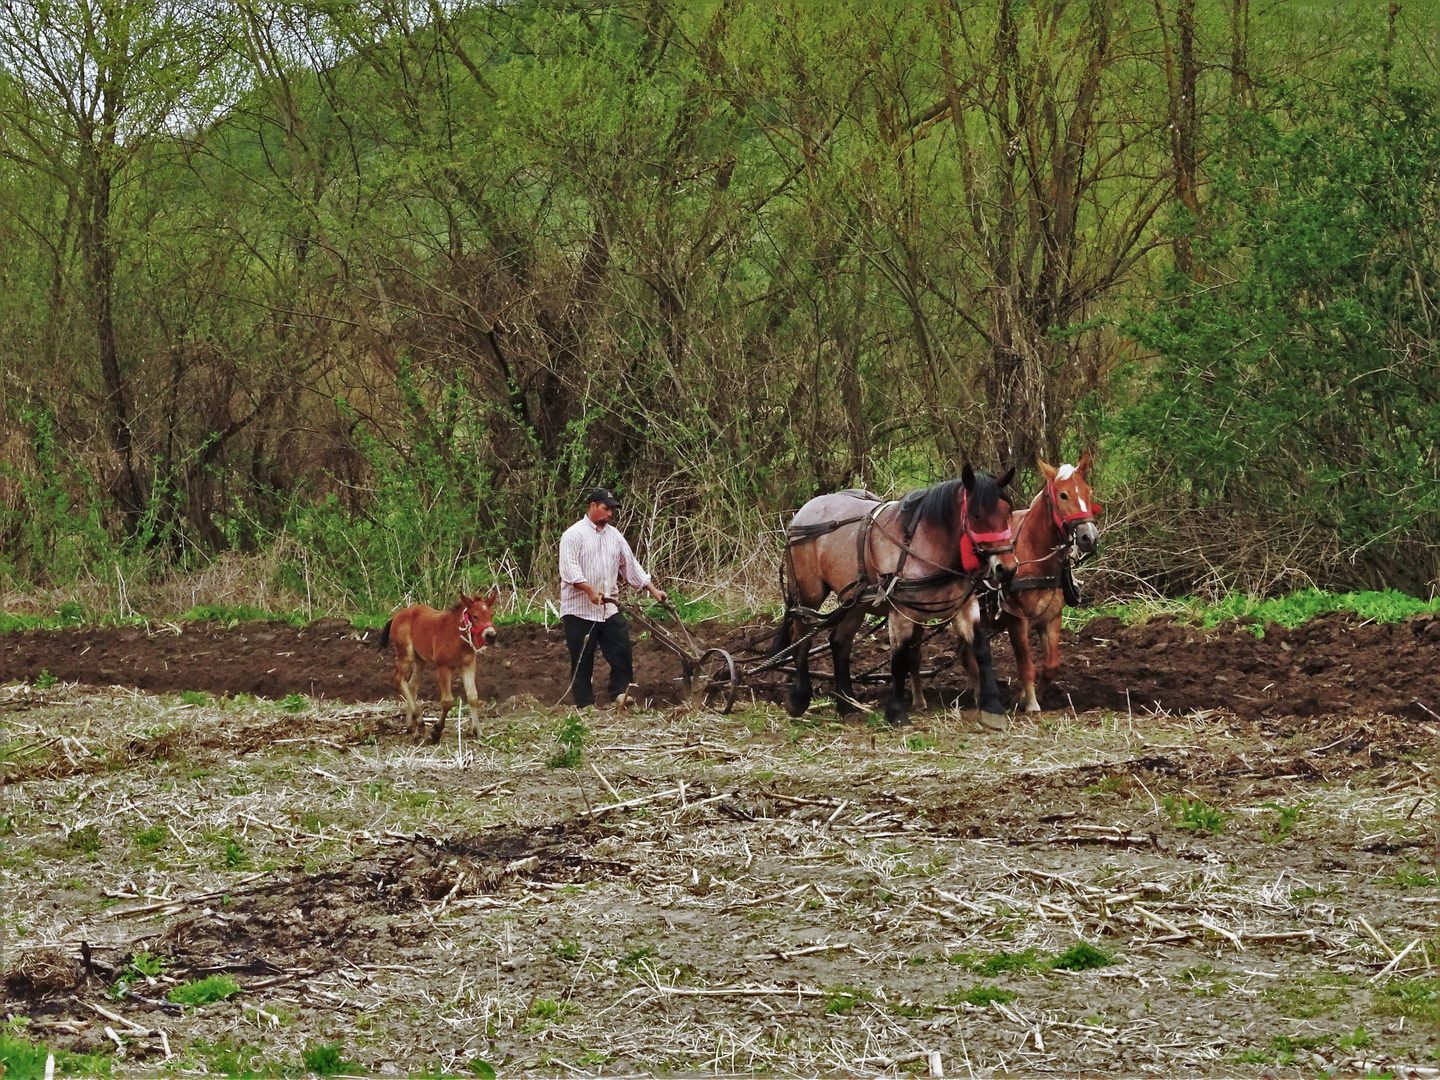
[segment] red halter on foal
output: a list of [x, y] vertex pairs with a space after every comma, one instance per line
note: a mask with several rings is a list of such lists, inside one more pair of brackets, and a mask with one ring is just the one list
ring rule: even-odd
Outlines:
[[1051, 478], [1046, 485], [1046, 495], [1054, 523], [1064, 537], [1068, 537], [1070, 529], [1081, 523], [1094, 520], [1095, 516], [1103, 512], [1103, 505], [1092, 502], [1090, 508], [1075, 511], [1069, 514], [1061, 514], [1060, 503], [1055, 490], [1055, 481]]
[[1013, 551], [1012, 530], [1008, 522], [1003, 530], [990, 532], [978, 533], [971, 529], [968, 516], [968, 491], [962, 497], [961, 506], [962, 532], [960, 550], [962, 569], [969, 573], [977, 572], [982, 568], [981, 556], [1003, 555]]

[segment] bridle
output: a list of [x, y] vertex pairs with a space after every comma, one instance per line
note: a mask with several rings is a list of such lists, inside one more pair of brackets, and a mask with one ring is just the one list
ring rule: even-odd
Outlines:
[[961, 528], [960, 551], [962, 568], [971, 574], [981, 570], [982, 559], [1007, 554], [1014, 553], [1013, 533], [1009, 523], [1009, 514], [1006, 515], [1006, 524], [1003, 530], [987, 532], [975, 532], [970, 525], [968, 511], [969, 491], [964, 491], [961, 501]]
[[1104, 510], [1100, 504], [1091, 502], [1090, 508], [1080, 509], [1068, 514], [1062, 514], [1058, 497], [1055, 490], [1055, 483], [1053, 479], [1046, 482], [1046, 495], [1051, 511], [1052, 519], [1061, 533], [1063, 540], [1067, 545], [1073, 542], [1074, 529], [1084, 522], [1094, 522], [1095, 514]]

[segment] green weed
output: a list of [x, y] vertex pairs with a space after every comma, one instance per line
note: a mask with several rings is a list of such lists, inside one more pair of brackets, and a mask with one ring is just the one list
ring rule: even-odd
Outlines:
[[951, 955], [948, 959], [949, 963], [958, 965], [978, 974], [993, 977], [1007, 971], [1040, 970], [1045, 966], [1045, 961], [1039, 957], [1033, 948], [1027, 948], [1021, 952], [1015, 953], [1003, 951], [988, 956], [980, 957], [970, 953], [959, 953]]
[[47, 690], [55, 686], [59, 681], [58, 677], [49, 672], [48, 669], [44, 669], [33, 679], [33, 685], [38, 689], [43, 690]]
[[279, 704], [282, 709], [289, 712], [296, 713], [304, 711], [309, 707], [309, 702], [305, 696], [298, 693], [291, 693], [281, 700]]
[[1290, 984], [1262, 991], [1263, 998], [1274, 1003], [1284, 1016], [1307, 1019], [1328, 1013], [1349, 1002], [1350, 996], [1348, 989], [1349, 977], [1343, 974], [1323, 973], [1314, 977], [1298, 979]]
[[928, 750], [936, 746], [937, 742], [933, 735], [926, 733], [905, 736], [904, 745], [908, 750], [920, 752]]
[[228, 975], [218, 974], [196, 981], [189, 981], [171, 989], [167, 995], [168, 1000], [174, 1003], [184, 1005], [206, 1005], [225, 1000], [240, 993], [242, 988]]
[[148, 853], [156, 850], [165, 844], [168, 837], [168, 830], [162, 825], [157, 824], [135, 834], [134, 839], [136, 846]]
[[567, 718], [561, 725], [557, 733], [558, 752], [547, 760], [547, 764], [551, 769], [572, 768], [578, 766], [583, 759], [583, 748], [589, 736], [589, 730], [579, 715], [575, 714]]
[[261, 1057], [262, 1049], [246, 1044], [237, 1044], [227, 1037], [213, 1044], [200, 1039], [192, 1044], [194, 1051], [204, 1058], [210, 1072], [241, 1080], [255, 1080], [264, 1075], [254, 1067]]
[[825, 1013], [835, 1015], [845, 1015], [860, 1001], [870, 1000], [872, 995], [867, 991], [856, 989], [848, 985], [841, 985], [826, 988]]
[[1391, 982], [1384, 989], [1384, 996], [1374, 1003], [1376, 1010], [1386, 1015], [1398, 1015], [1431, 1022], [1440, 1021], [1440, 976], [1421, 979]]
[[239, 869], [245, 867], [250, 861], [248, 854], [242, 845], [233, 840], [226, 840], [221, 857], [221, 862], [226, 869]]
[[162, 957], [144, 951], [133, 956], [130, 962], [131, 966], [140, 974], [151, 978], [158, 978], [164, 971], [168, 962]]
[[1112, 615], [1131, 625], [1164, 616], [1189, 619], [1209, 628], [1230, 620], [1252, 621], [1261, 637], [1265, 623], [1273, 622], [1291, 629], [1319, 615], [1334, 611], [1348, 611], [1363, 619], [1383, 623], [1403, 621], [1415, 615], [1440, 611], [1440, 600], [1423, 601], [1398, 591], [1333, 593], [1318, 589], [1307, 589], [1284, 597], [1261, 600], [1238, 594], [1231, 595], [1216, 605], [1192, 597], [1092, 607], [1065, 617], [1067, 628], [1078, 630], [1095, 618]]
[[107, 1050], [81, 1054], [60, 1050], [53, 1050], [45, 1042], [32, 1042], [15, 1033], [0, 1034], [0, 1075], [9, 1080], [42, 1080], [46, 1073], [47, 1060], [53, 1052], [55, 1059], [55, 1076], [76, 1075], [81, 1076], [110, 1075], [113, 1062]]
[[337, 1042], [333, 1044], [314, 1044], [301, 1051], [302, 1062], [308, 1072], [321, 1076], [331, 1076], [342, 1073], [361, 1074], [365, 1072], [364, 1067], [354, 1062], [345, 1060], [342, 1053], [342, 1044]]
[[1373, 1037], [1362, 1025], [1356, 1028], [1352, 1033], [1341, 1036], [1336, 1045], [1339, 1049], [1346, 1051], [1368, 1047], [1374, 1043]]
[[1207, 805], [1200, 799], [1188, 800], [1180, 796], [1166, 796], [1161, 801], [1176, 828], [1216, 834], [1222, 833], [1227, 815]]
[[1190, 984], [1192, 991], [1197, 994], [1207, 996], [1219, 996], [1231, 990], [1231, 985], [1222, 979], [1210, 980], [1210, 976], [1223, 976], [1226, 972], [1221, 972], [1208, 963], [1186, 969], [1180, 973], [1180, 978]]
[[494, 1067], [488, 1063], [478, 1058], [472, 1059], [467, 1063], [467, 1068], [480, 1080], [496, 1080], [497, 1073]]
[[1436, 887], [1440, 882], [1433, 873], [1419, 868], [1412, 859], [1405, 867], [1400, 869], [1389, 879], [1392, 883], [1401, 888], [1419, 887]]
[[71, 831], [67, 838], [67, 844], [74, 850], [87, 855], [93, 855], [102, 849], [104, 845], [100, 832], [99, 824], [91, 824]]
[[1063, 953], [1055, 957], [1051, 966], [1073, 971], [1081, 971], [1114, 965], [1115, 961], [1112, 955], [1082, 940]]
[[580, 958], [580, 948], [578, 942], [562, 940], [553, 944], [551, 948], [552, 953], [560, 960], [572, 962]]
[[1288, 839], [1292, 831], [1302, 818], [1305, 810], [1310, 804], [1308, 800], [1292, 807], [1286, 807], [1278, 803], [1270, 802], [1262, 804], [1265, 808], [1277, 810], [1278, 817], [1273, 831], [1267, 831], [1265, 838], [1267, 842], [1274, 843]]
[[0, 815], [0, 836], [7, 836], [15, 833], [15, 820], [13, 816], [5, 815]]
[[210, 701], [209, 695], [203, 692], [186, 690], [182, 692], [180, 696], [182, 704], [192, 706], [204, 706]]
[[1133, 787], [1133, 783], [1130, 777], [1117, 774], [1112, 774], [1105, 777], [1095, 785], [1088, 786], [1085, 791], [1090, 794], [1129, 794]]

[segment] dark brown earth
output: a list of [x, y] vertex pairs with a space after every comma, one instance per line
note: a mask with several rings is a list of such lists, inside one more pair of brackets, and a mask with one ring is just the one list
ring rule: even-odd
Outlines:
[[[1365, 708], [1432, 722], [1440, 711], [1440, 617], [1427, 616], [1395, 624], [1375, 625], [1338, 613], [1319, 617], [1294, 630], [1271, 624], [1258, 639], [1247, 624], [1230, 624], [1211, 630], [1166, 619], [1128, 627], [1115, 618], [1099, 618], [1063, 640], [1061, 677], [1041, 697], [1045, 708], [1105, 708], [1137, 713], [1223, 708], [1248, 718], [1331, 715]], [[393, 696], [389, 658], [375, 648], [376, 633], [355, 631], [342, 619], [321, 619], [300, 630], [278, 621], [228, 627], [212, 623], [167, 624], [166, 629], [102, 628], [0, 634], [0, 682], [32, 680], [44, 670], [67, 682], [131, 686], [150, 692], [200, 691], [279, 698], [291, 693], [342, 701], [377, 701]], [[482, 700], [530, 699], [543, 705], [559, 704], [566, 691], [568, 661], [560, 631], [531, 624], [502, 627], [498, 645], [481, 656], [478, 684]], [[645, 697], [656, 704], [680, 700], [679, 665], [675, 657], [642, 632], [636, 640], [636, 674]], [[938, 671], [934, 683], [943, 701], [957, 696], [953, 650], [942, 634], [926, 646], [926, 665]], [[710, 622], [694, 629], [695, 636], [709, 645], [737, 644], [756, 627]], [[760, 699], [778, 700], [778, 680], [773, 675], [746, 681]], [[859, 650], [858, 669], [874, 667], [885, 659], [873, 639]], [[1001, 639], [995, 649], [1002, 681], [1014, 674], [1008, 643]], [[597, 662], [596, 689], [603, 690], [603, 663]], [[421, 692], [435, 695], [433, 672]]]

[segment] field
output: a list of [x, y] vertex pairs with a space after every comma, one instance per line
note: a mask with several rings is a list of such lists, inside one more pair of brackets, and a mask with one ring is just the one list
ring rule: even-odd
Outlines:
[[945, 643], [928, 646], [944, 703], [903, 729], [837, 721], [827, 705], [795, 723], [760, 694], [726, 717], [673, 705], [675, 664], [643, 642], [638, 665], [650, 708], [576, 714], [554, 705], [564, 688], [563, 645], [542, 627], [514, 627], [489, 662], [481, 733], [421, 748], [406, 740], [385, 693], [386, 662], [340, 623], [31, 632], [0, 637], [0, 699], [0, 902], [10, 1078], [26, 1075], [23, 1055], [44, 1043], [63, 1071], [269, 1073], [824, 1073], [985, 1075], [1048, 1072], [1440, 1075], [1440, 1009], [1435, 754], [1440, 727], [1440, 619], [1376, 625], [1336, 614], [1290, 630], [1097, 621], [1067, 639], [1064, 670], [1043, 714], [1017, 717], [1008, 734], [978, 732], [968, 700], [948, 691]]

